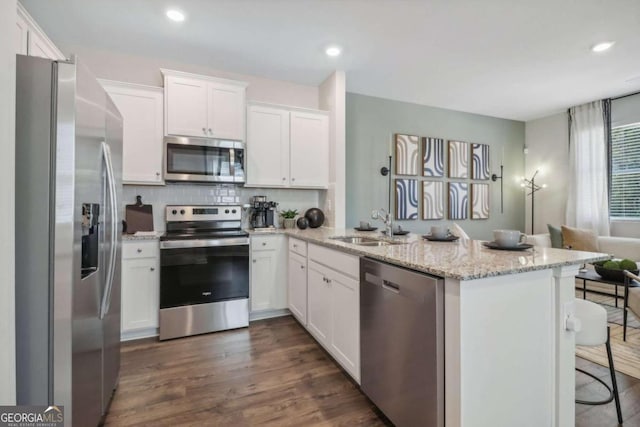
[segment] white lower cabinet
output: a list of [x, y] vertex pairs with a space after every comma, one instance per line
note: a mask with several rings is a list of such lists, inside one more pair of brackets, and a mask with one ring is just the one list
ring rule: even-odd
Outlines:
[[288, 308], [303, 326], [307, 326], [307, 258], [291, 251], [289, 253], [288, 278]]
[[158, 326], [159, 304], [159, 243], [155, 241], [144, 242], [136, 241], [124, 241], [123, 246], [122, 273], [121, 288], [122, 286], [121, 337], [123, 341], [157, 335]]
[[287, 308], [286, 256], [285, 247], [285, 237], [281, 235], [270, 235], [268, 236], [252, 236], [251, 241], [250, 285], [250, 295], [252, 318], [256, 318], [255, 313], [276, 310], [282, 310]]
[[[307, 253], [307, 321], [305, 326], [311, 334], [358, 383], [360, 383], [360, 324], [359, 311], [360, 307], [359, 280], [359, 258], [355, 256], [309, 243]], [[293, 286], [292, 279], [298, 280], [293, 271], [299, 258], [290, 253], [290, 284], [290, 310], [297, 316], [291, 292]]]

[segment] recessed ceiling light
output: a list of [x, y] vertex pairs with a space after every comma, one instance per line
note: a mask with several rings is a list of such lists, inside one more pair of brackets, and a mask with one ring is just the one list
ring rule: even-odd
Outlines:
[[339, 46], [330, 46], [326, 48], [325, 52], [328, 56], [333, 57], [339, 56], [341, 54], [342, 50]]
[[597, 53], [606, 51], [607, 50], [611, 48], [615, 43], [614, 41], [606, 41], [608, 42], [603, 42], [595, 44], [591, 49], [592, 51]]
[[177, 22], [181, 22], [185, 20], [185, 15], [181, 11], [173, 9], [171, 9], [166, 12], [166, 16], [170, 19]]

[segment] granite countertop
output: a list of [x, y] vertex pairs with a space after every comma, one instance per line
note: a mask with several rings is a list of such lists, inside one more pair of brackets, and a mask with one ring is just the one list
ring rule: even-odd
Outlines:
[[316, 229], [276, 229], [274, 233], [283, 233], [296, 238], [361, 256], [366, 256], [404, 267], [438, 276], [462, 280], [469, 280], [504, 275], [571, 265], [582, 264], [612, 258], [607, 254], [538, 247], [522, 251], [493, 250], [483, 246], [482, 241], [461, 239], [454, 242], [430, 242], [413, 233], [406, 236], [394, 236], [393, 240], [403, 242], [404, 244], [375, 247], [360, 246], [331, 239], [336, 236], [364, 236], [384, 239], [388, 239], [379, 232], [358, 232], [352, 229], [337, 229], [321, 227]]
[[157, 232], [153, 235], [143, 235], [129, 234], [123, 233], [122, 236], [122, 241], [136, 241], [155, 240], [159, 240], [160, 237], [162, 233], [161, 232]]

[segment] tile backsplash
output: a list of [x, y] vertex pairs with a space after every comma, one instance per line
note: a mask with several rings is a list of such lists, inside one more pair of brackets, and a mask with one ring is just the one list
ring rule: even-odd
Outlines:
[[[212, 185], [184, 184], [168, 184], [164, 186], [150, 186], [124, 185], [123, 196], [123, 210], [125, 205], [135, 203], [137, 194], [142, 196], [143, 203], [153, 205], [154, 229], [158, 231], [165, 231], [165, 215], [164, 211], [166, 205], [175, 205], [238, 204], [243, 205], [249, 203], [250, 198], [255, 195], [266, 195], [268, 200], [278, 202], [278, 210], [295, 209], [302, 212], [312, 207], [319, 207], [321, 190], [302, 190], [251, 188], [227, 184]], [[248, 219], [245, 211], [243, 215], [243, 225], [248, 227]]]

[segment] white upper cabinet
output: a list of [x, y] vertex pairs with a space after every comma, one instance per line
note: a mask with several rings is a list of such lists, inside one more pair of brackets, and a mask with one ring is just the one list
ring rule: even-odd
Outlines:
[[289, 185], [289, 112], [282, 109], [253, 105], [248, 108], [248, 143], [246, 164], [247, 172], [246, 185], [273, 187], [285, 187]]
[[329, 120], [326, 112], [293, 108], [252, 102], [248, 109], [247, 162], [247, 179], [246, 186], [300, 188], [315, 188], [324, 189], [328, 188], [329, 160]]
[[213, 138], [237, 140], [245, 140], [245, 88], [210, 82], [208, 85], [208, 130]]
[[28, 26], [27, 22], [20, 13], [18, 13], [16, 23], [16, 54], [28, 55]]
[[163, 89], [161, 88], [104, 80], [99, 80], [113, 101], [123, 117], [123, 183], [128, 184], [143, 184], [160, 185], [164, 184], [162, 173], [163, 167]]
[[165, 80], [165, 135], [202, 137], [244, 141], [245, 137], [245, 112], [246, 104], [245, 100], [247, 83], [162, 69]]
[[324, 114], [310, 113], [292, 111], [290, 117], [290, 183], [291, 187], [314, 188], [326, 188], [328, 184], [328, 175], [329, 171], [328, 116]]
[[208, 137], [207, 120], [208, 122], [207, 103], [207, 85], [206, 81], [174, 77], [168, 77], [165, 82], [166, 101], [166, 134], [171, 135], [197, 136], [204, 137]]
[[16, 53], [21, 54], [46, 58], [56, 60], [66, 59], [62, 53], [53, 43], [28, 13], [20, 3], [17, 3], [17, 20], [16, 24], [17, 38]]

